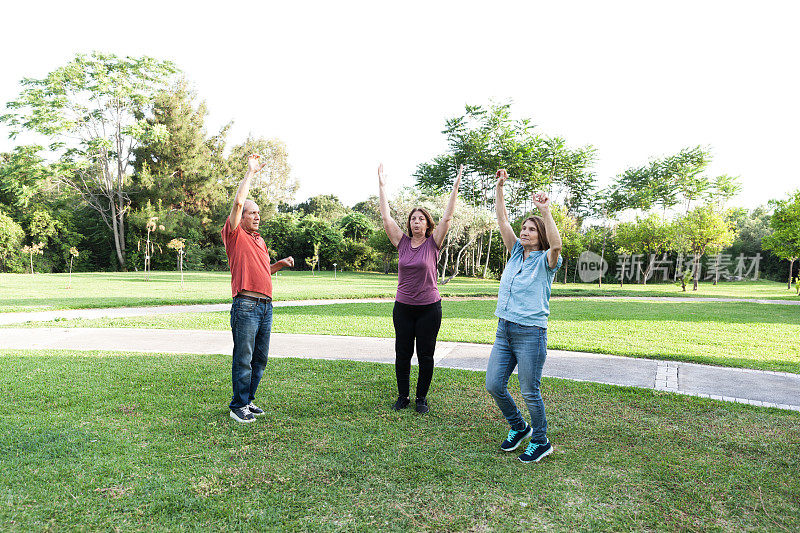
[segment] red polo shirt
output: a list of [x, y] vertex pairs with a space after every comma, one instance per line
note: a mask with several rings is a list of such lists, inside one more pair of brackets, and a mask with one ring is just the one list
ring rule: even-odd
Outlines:
[[267, 248], [263, 239], [257, 232], [252, 234], [242, 229], [241, 223], [233, 230], [230, 226], [230, 221], [228, 217], [221, 232], [227, 255], [231, 274], [231, 282], [232, 296], [234, 297], [242, 290], [257, 292], [272, 297], [272, 286], [270, 268], [270, 260]]

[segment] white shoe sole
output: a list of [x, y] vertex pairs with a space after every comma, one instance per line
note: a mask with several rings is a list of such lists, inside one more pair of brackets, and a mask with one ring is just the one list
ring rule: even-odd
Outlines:
[[529, 429], [526, 433], [526, 434], [522, 436], [516, 445], [512, 448], [506, 449], [501, 447], [500, 449], [503, 451], [510, 452], [516, 450], [521, 445], [523, 440], [531, 436], [532, 434], [532, 427], [529, 427]]
[[229, 411], [230, 415], [231, 418], [240, 423], [250, 423], [255, 421], [255, 418], [248, 420], [239, 418], [233, 411]]
[[536, 459], [531, 461], [525, 461], [520, 458], [519, 460], [524, 463], [526, 464], [534, 462], [538, 462], [545, 457], [549, 455], [554, 452], [554, 447], [551, 445], [550, 449], [545, 452], [540, 456]]

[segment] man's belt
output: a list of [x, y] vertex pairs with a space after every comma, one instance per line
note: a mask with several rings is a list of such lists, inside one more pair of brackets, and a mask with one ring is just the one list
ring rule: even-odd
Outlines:
[[234, 298], [242, 298], [258, 302], [269, 303], [273, 300], [272, 299], [271, 297], [267, 296], [263, 298], [259, 297], [256, 297], [244, 294], [236, 294], [238, 295]]

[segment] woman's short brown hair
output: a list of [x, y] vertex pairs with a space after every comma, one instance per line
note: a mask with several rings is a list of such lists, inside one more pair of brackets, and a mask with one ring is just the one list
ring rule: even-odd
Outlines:
[[531, 221], [535, 227], [537, 231], [539, 239], [539, 249], [545, 251], [550, 249], [550, 244], [548, 239], [546, 230], [543, 218], [534, 215], [529, 217], [524, 220], [522, 224], [528, 221]]
[[427, 224], [425, 235], [426, 238], [430, 236], [434, 230], [435, 224], [431, 215], [425, 208], [420, 207], [416, 207], [411, 210], [408, 216], [407, 221], [407, 228], [408, 236], [411, 237], [412, 233], [410, 223], [412, 215], [416, 212], [421, 212], [426, 220]]

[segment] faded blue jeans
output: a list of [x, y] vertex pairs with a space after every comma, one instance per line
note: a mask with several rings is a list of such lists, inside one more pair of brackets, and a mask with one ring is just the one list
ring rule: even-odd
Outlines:
[[517, 366], [521, 393], [531, 416], [532, 437], [530, 442], [543, 444], [547, 442], [547, 424], [543, 402], [540, 392], [540, 385], [543, 366], [546, 358], [547, 329], [535, 326], [525, 326], [499, 318], [495, 342], [493, 346], [487, 368], [486, 381], [486, 388], [507, 420], [513, 430], [521, 430], [525, 428], [526, 423], [508, 390], [508, 380]]
[[230, 314], [230, 321], [234, 344], [232, 363], [232, 381], [233, 395], [230, 405], [231, 409], [244, 407], [254, 400], [257, 388], [261, 379], [267, 363], [272, 317], [272, 302], [255, 301], [240, 297], [236, 297], [233, 301]]

